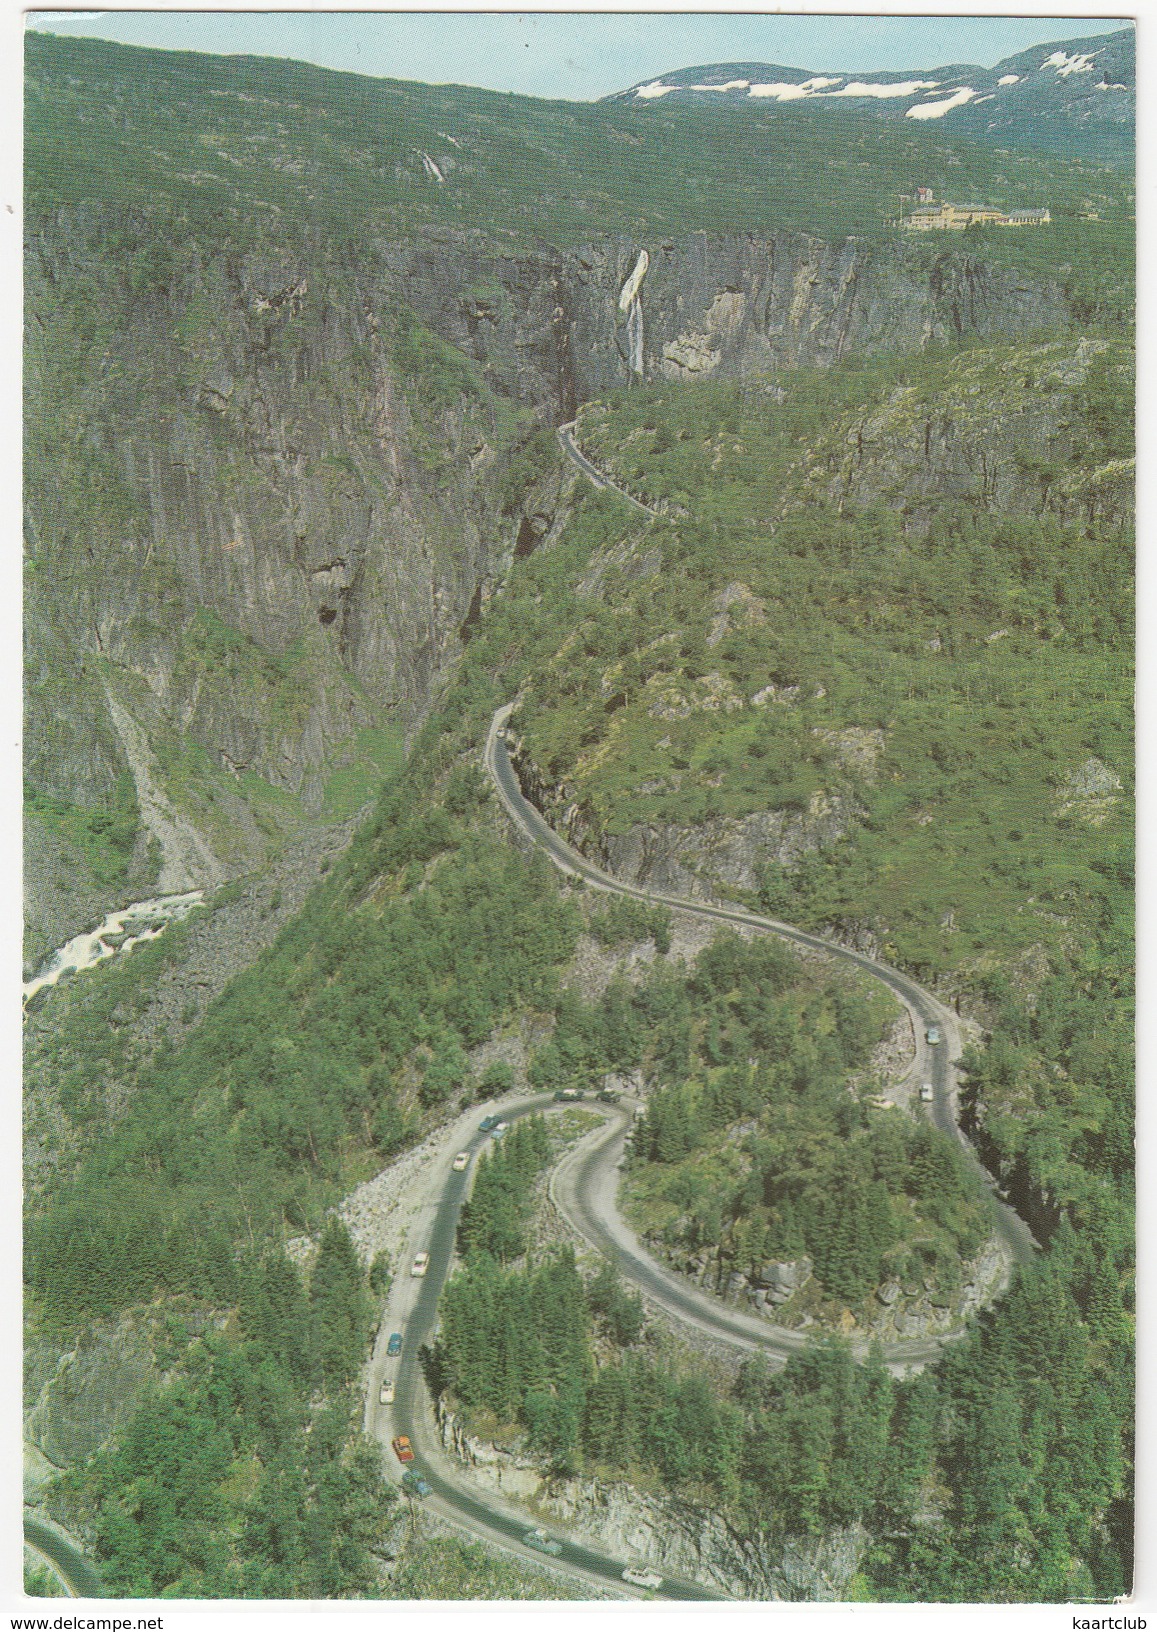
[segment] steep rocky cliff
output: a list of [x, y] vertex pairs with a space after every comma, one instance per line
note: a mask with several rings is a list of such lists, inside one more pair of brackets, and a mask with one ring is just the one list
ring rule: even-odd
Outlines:
[[[543, 430], [595, 393], [634, 376], [681, 380], [832, 362], [850, 351], [913, 347], [936, 335], [1028, 330], [1066, 320], [1062, 293], [952, 254], [823, 244], [795, 233], [661, 241], [648, 247], [614, 238], [582, 250], [501, 251], [480, 234], [439, 229], [397, 243], [344, 247], [293, 236], [216, 249], [158, 212], [61, 208], [33, 223], [27, 269], [28, 778], [35, 791], [83, 812], [106, 810], [133, 787], [143, 833], [119, 889], [208, 885], [258, 864], [288, 830], [356, 808], [426, 709], [488, 596], [549, 528], [569, 479]], [[70, 915], [35, 886], [58, 872], [58, 836], [31, 822], [34, 942], [55, 937]], [[83, 855], [73, 857], [78, 890], [85, 888]], [[624, 313], [623, 283], [640, 266]]]
[[[28, 617], [26, 773], [34, 791], [80, 809], [109, 808], [131, 772], [140, 812], [161, 843], [157, 863], [171, 888], [210, 882], [259, 862], [271, 840], [307, 818], [345, 814], [424, 712], [473, 612], [514, 556], [548, 526], [564, 475], [552, 456], [523, 450], [535, 420], [489, 388], [480, 369], [420, 325], [373, 260], [343, 264], [322, 251], [209, 255], [188, 246], [167, 255], [154, 222], [81, 213], [56, 218], [32, 239], [28, 259]], [[33, 857], [53, 847], [33, 831]]]
[[531, 254], [495, 251], [478, 235], [431, 234], [385, 256], [422, 318], [443, 337], [502, 374], [517, 392], [569, 418], [578, 404], [632, 377], [628, 330], [630, 315], [618, 302], [645, 248], [648, 260], [637, 289], [642, 376], [680, 380], [830, 363], [851, 352], [908, 349], [955, 335], [1023, 334], [1068, 322], [1068, 305], [1059, 283], [1029, 278], [956, 250], [938, 253], [902, 244], [824, 243], [799, 232], [637, 240], [619, 237], [562, 252], [545, 247]]
[[1133, 521], [1135, 464], [1122, 447], [1105, 447], [1095, 398], [1115, 375], [1126, 390], [1132, 390], [1132, 358], [1103, 339], [1069, 338], [1058, 342], [963, 353], [946, 366], [942, 382], [934, 393], [900, 384], [884, 405], [839, 419], [812, 453], [810, 467], [795, 504], [833, 499], [860, 505], [883, 502], [902, 510], [907, 529], [922, 534], [939, 508], [963, 503], [990, 510], [1050, 517], [1122, 533]]

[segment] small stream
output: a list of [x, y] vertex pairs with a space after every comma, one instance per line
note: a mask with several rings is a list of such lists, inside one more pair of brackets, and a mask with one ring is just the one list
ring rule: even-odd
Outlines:
[[142, 942], [154, 939], [171, 923], [184, 919], [190, 912], [203, 905], [203, 890], [159, 897], [135, 903], [112, 912], [94, 929], [77, 935], [52, 954], [22, 990], [25, 1007], [43, 988], [55, 986], [65, 974], [88, 969], [105, 960]]

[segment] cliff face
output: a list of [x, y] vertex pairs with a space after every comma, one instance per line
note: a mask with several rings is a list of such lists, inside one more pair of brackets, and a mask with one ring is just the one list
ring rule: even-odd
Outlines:
[[[385, 706], [417, 718], [480, 584], [513, 549], [516, 525], [500, 525], [486, 494], [489, 476], [518, 433], [472, 372], [405, 320], [395, 299], [360, 266], [311, 265], [289, 254], [191, 263], [161, 287], [137, 289], [99, 227], [86, 235], [65, 223], [37, 243], [29, 265], [30, 530], [36, 563], [51, 578], [51, 613], [42, 610], [38, 571], [31, 584], [34, 649], [62, 644], [142, 679], [153, 703], [226, 764], [307, 794], [330, 745]], [[108, 774], [117, 734], [84, 731], [83, 757], [33, 739], [29, 768], [37, 781], [75, 796]], [[62, 672], [61, 653], [54, 649], [45, 679]]]
[[471, 1435], [460, 1420], [439, 1403], [439, 1431], [444, 1448], [458, 1459], [471, 1484], [508, 1502], [531, 1500], [537, 1517], [580, 1534], [605, 1551], [643, 1561], [648, 1568], [696, 1580], [740, 1600], [835, 1602], [845, 1600], [870, 1537], [858, 1523], [818, 1536], [782, 1537], [757, 1530], [741, 1531], [719, 1513], [667, 1495], [642, 1492], [625, 1483], [591, 1479], [550, 1479], [532, 1457]]
[[1118, 532], [1133, 525], [1135, 462], [1120, 449], [1094, 448], [1089, 442], [1081, 400], [1111, 373], [1132, 381], [1130, 359], [1116, 355], [1106, 340], [1068, 339], [1051, 343], [1002, 347], [986, 353], [963, 352], [946, 366], [940, 389], [933, 393], [898, 386], [887, 403], [863, 414], [844, 416], [815, 451], [804, 491], [810, 497], [864, 505], [883, 502], [901, 507], [910, 529], [922, 535], [938, 506], [963, 503], [1010, 513], [1043, 515]]
[[408, 242], [346, 248], [287, 242], [245, 252], [163, 242], [147, 214], [71, 209], [41, 222], [27, 253], [27, 775], [36, 790], [81, 808], [106, 808], [131, 774], [146, 827], [186, 832], [181, 854], [157, 859], [186, 888], [257, 865], [277, 834], [328, 811], [334, 776], [369, 793], [388, 747], [421, 718], [485, 598], [549, 527], [569, 478], [534, 431], [632, 373], [679, 380], [831, 362], [848, 351], [914, 346], [934, 335], [1063, 323], [1062, 295], [948, 254], [924, 266], [904, 247], [827, 246], [795, 234], [656, 242], [625, 310], [620, 298], [641, 246], [621, 238], [580, 251], [501, 252], [477, 234], [434, 232]]
[[[502, 368], [520, 395], [569, 418], [579, 403], [627, 380], [632, 371], [628, 336], [632, 307], [642, 326], [641, 374], [675, 380], [826, 364], [854, 351], [902, 350], [956, 335], [1022, 334], [1069, 321], [1060, 285], [1033, 281], [954, 251], [922, 257], [904, 244], [870, 248], [849, 240], [836, 246], [788, 232], [768, 236], [699, 234], [647, 244], [620, 237], [564, 254], [546, 249], [529, 256], [496, 253], [479, 240], [432, 236], [386, 257], [416, 308], [438, 333], [484, 363]], [[618, 303], [645, 247], [649, 261], [626, 311]]]
[[521, 536], [538, 537], [549, 523], [565, 475], [520, 451], [535, 421], [488, 385], [483, 372], [420, 325], [372, 256], [355, 264], [319, 252], [164, 257], [145, 223], [63, 213], [29, 245], [27, 289], [27, 778], [38, 792], [82, 809], [110, 808], [131, 773], [141, 811], [193, 829], [183, 858], [157, 857], [182, 872], [181, 885], [209, 883], [260, 862], [272, 837], [331, 810], [328, 792], [334, 775], [368, 794], [384, 760], [424, 713], [478, 600], [502, 578]]

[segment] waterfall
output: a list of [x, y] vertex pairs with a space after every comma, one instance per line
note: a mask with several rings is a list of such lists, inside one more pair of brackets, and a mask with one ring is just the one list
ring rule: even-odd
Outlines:
[[623, 286], [619, 298], [619, 309], [626, 313], [628, 362], [630, 370], [641, 378], [644, 372], [644, 328], [640, 293], [641, 285], [649, 265], [649, 254], [645, 249], [640, 252], [633, 270]]
[[643, 372], [643, 344], [644, 334], [641, 301], [636, 297], [629, 309], [627, 321], [628, 360], [631, 371], [642, 378]]

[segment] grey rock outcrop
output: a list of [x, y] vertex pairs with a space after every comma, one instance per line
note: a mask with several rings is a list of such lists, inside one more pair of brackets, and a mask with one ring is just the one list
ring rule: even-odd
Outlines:
[[[1007, 348], [976, 360], [963, 355], [946, 363], [940, 384], [934, 389], [899, 386], [887, 402], [840, 419], [827, 442], [813, 449], [807, 490], [830, 501], [866, 505], [883, 502], [902, 510], [908, 530], [920, 535], [944, 503], [969, 503], [1004, 511], [1053, 515], [1059, 519], [1122, 529], [1132, 521], [1134, 460], [1124, 458], [1091, 463], [1070, 428], [1072, 396], [1109, 351], [1108, 342], [1085, 338]], [[1008, 631], [994, 631], [989, 639], [1001, 639]]]
[[514, 763], [523, 792], [557, 830], [620, 881], [700, 900], [717, 900], [738, 891], [754, 891], [759, 887], [761, 870], [770, 862], [794, 868], [804, 856], [837, 842], [863, 816], [863, 808], [851, 792], [816, 790], [804, 811], [785, 809], [757, 812], [742, 818], [713, 818], [696, 825], [637, 824], [621, 835], [593, 828], [583, 807], [575, 801], [568, 786], [552, 786], [522, 745], [516, 741]]
[[763, 1265], [755, 1277], [755, 1285], [765, 1293], [765, 1301], [785, 1302], [811, 1278], [813, 1266], [811, 1260], [806, 1256], [794, 1262], [773, 1262]]
[[512, 1499], [532, 1502], [536, 1519], [579, 1534], [591, 1543], [616, 1555], [634, 1558], [661, 1573], [678, 1574], [716, 1588], [737, 1599], [831, 1602], [845, 1600], [869, 1538], [859, 1524], [839, 1529], [820, 1537], [790, 1537], [740, 1530], [718, 1512], [694, 1502], [640, 1491], [624, 1482], [595, 1479], [549, 1479], [536, 1460], [517, 1448], [499, 1447], [471, 1432], [460, 1418], [442, 1406], [438, 1418], [442, 1445], [460, 1462], [473, 1483]]

